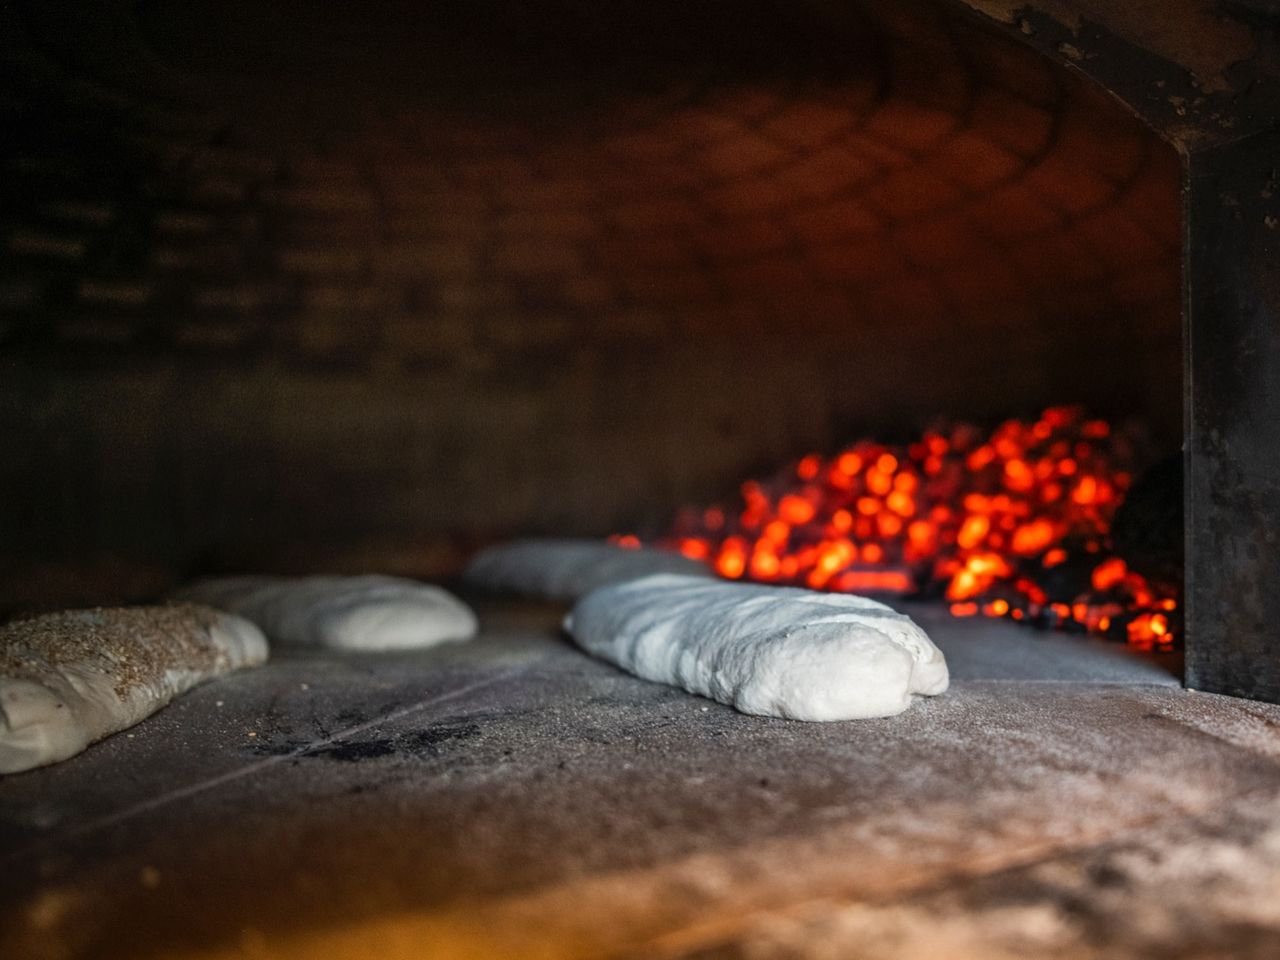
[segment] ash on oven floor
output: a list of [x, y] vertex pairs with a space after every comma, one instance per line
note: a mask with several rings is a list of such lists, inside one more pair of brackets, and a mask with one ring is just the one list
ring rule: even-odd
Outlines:
[[414, 654], [290, 656], [199, 689], [135, 728], [93, 747], [74, 761], [0, 781], [0, 954], [27, 957], [531, 957], [788, 958], [957, 956], [1267, 956], [1280, 931], [1280, 707], [1182, 690], [1171, 664], [1136, 657], [1114, 646], [913, 610], [949, 655], [953, 689], [889, 719], [817, 725], [746, 716], [715, 703], [633, 678], [581, 654], [558, 635], [554, 607], [487, 610], [478, 640]]

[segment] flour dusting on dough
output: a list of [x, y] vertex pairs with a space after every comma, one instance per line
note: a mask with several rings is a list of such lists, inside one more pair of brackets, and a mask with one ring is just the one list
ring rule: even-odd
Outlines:
[[580, 647], [645, 679], [672, 684], [733, 706], [747, 713], [803, 720], [840, 720], [890, 716], [906, 710], [915, 695], [935, 695], [945, 691], [950, 680], [943, 654], [911, 619], [882, 604], [859, 596], [727, 582], [675, 575], [656, 575], [595, 590], [578, 602], [564, 626]]
[[454, 596], [439, 587], [403, 578], [375, 575], [355, 576], [316, 576], [297, 578], [250, 576], [205, 579], [185, 587], [177, 596], [237, 614], [257, 624], [275, 644], [357, 650], [418, 649], [473, 637], [479, 627], [473, 611]]

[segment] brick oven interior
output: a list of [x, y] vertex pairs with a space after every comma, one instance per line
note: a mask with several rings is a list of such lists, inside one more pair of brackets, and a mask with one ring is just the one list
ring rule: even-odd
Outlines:
[[475, 544], [518, 533], [603, 535], [666, 519], [677, 506], [722, 494], [751, 472], [868, 432], [915, 429], [938, 414], [989, 421], [1063, 402], [1149, 421], [1171, 453], [1181, 440], [1180, 167], [1177, 153], [1104, 92], [974, 19], [924, 3], [884, 5], [656, 4], [338, 4], [319, 17], [311, 3], [154, 3], [9, 10], [5, 256], [1, 286], [8, 373], [0, 387], [0, 427], [14, 451], [0, 468], [5, 577], [35, 602], [78, 602], [76, 580], [143, 595], [194, 571], [361, 567], [446, 576]]
[[[1184, 359], [1199, 310], [1189, 240], [1195, 150], [1266, 55], [1266, 4], [1108, 4], [827, 0], [367, 2], [193, 0], [18, 1], [0, 6], [0, 441], [0, 618], [70, 606], [151, 601], [200, 573], [382, 572], [453, 584], [475, 549], [515, 535], [584, 536], [662, 529], [680, 506], [721, 498], [745, 477], [864, 435], [906, 437], [940, 415], [990, 424], [1062, 403], [1145, 425], [1157, 456], [1197, 455], [1202, 397]], [[1279, 933], [1280, 707], [1185, 690], [1177, 660], [916, 609], [952, 660], [953, 691], [896, 719], [818, 725], [756, 719], [589, 661], [558, 637], [562, 607], [470, 595], [482, 617], [478, 641], [428, 653], [282, 658], [206, 686], [68, 763], [0, 781], [0, 919], [19, 956], [789, 957], [1026, 956], [1265, 956]], [[1240, 136], [1275, 117], [1239, 98]]]

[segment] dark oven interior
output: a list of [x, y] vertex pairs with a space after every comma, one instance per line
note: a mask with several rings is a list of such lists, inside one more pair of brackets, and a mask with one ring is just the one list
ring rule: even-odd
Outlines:
[[8, 451], [0, 464], [0, 610], [152, 598], [195, 573], [371, 569], [448, 580], [478, 546], [516, 534], [585, 535], [667, 530], [678, 507], [730, 497], [742, 479], [864, 436], [909, 438], [937, 416], [989, 425], [1066, 403], [1145, 428], [1152, 457], [1185, 458], [1189, 676], [1210, 689], [1280, 697], [1268, 625], [1276, 620], [1277, 456], [1274, 233], [1280, 214], [1274, 156], [1276, 42], [1268, 3], [1181, 1], [1157, 18], [1142, 4], [1073, 3], [1043, 11], [997, 0], [926, 2], [507, 3], [347, 3], [9, 3], [0, 14], [4, 126], [0, 279], [0, 434]]
[[[8, 0], [0, 10], [0, 677], [0, 955], [18, 957], [597, 958], [1258, 957], [1275, 955], [1280, 838], [1280, 349], [1280, 15], [1273, 0], [536, 0]], [[1043, 478], [1023, 448], [921, 433], [943, 418], [985, 438], [1010, 418], [1049, 431], [1078, 404], [1077, 440], [1140, 434], [1156, 498], [1126, 521], [1132, 544], [1162, 544], [1175, 600], [1142, 616], [1176, 615], [1186, 672], [1166, 631], [1144, 639], [1048, 596], [1036, 616], [1124, 643], [1025, 629], [1021, 598], [949, 592], [982, 553], [973, 545], [943, 593], [894, 597], [926, 633], [904, 676], [937, 644], [931, 683], [903, 689], [898, 711], [816, 716], [758, 709], [590, 648], [556, 606], [475, 588], [476, 552], [515, 537], [585, 538], [590, 564], [618, 563], [624, 547], [683, 529], [723, 575], [753, 575], [763, 539], [842, 520], [831, 571], [886, 578], [862, 532], [910, 538], [931, 456], [980, 472], [999, 454], [1003, 490], [1045, 490], [1083, 448], [1065, 444]], [[197, 575], [399, 573], [466, 627], [436, 646], [290, 642], [281, 621], [304, 621], [350, 583], [287, 580], [249, 583], [266, 634], [240, 669], [98, 725], [38, 768], [5, 766], [5, 751], [146, 685], [137, 640], [222, 614], [186, 606], [21, 617], [64, 607], [160, 602]], [[970, 506], [957, 486], [965, 536], [1057, 575], [1036, 514], [996, 529], [993, 487]], [[853, 654], [806, 659], [818, 681], [777, 683], [802, 699], [856, 668], [875, 696], [890, 686], [871, 627]], [[717, 511], [777, 470], [766, 514], [736, 555]], [[1104, 593], [1139, 570], [1080, 543], [1082, 583]], [[32, 670], [90, 689], [100, 654], [123, 681], [97, 699], [28, 682]], [[777, 592], [718, 584], [700, 566], [685, 580], [776, 614]], [[1083, 511], [1110, 474], [1059, 485]], [[50, 654], [12, 654], [51, 622]], [[686, 565], [693, 560], [652, 551], [628, 558]], [[432, 620], [407, 601], [397, 622]], [[897, 445], [851, 453], [859, 437]], [[814, 489], [847, 483], [815, 506]]]
[[11, 606], [149, 595], [188, 573], [213, 570], [375, 569], [448, 576], [475, 545], [516, 533], [603, 535], [663, 523], [679, 505], [720, 496], [752, 472], [867, 434], [904, 434], [941, 415], [987, 422], [1077, 402], [1104, 417], [1142, 419], [1168, 454], [1181, 443], [1181, 164], [1177, 151], [1098, 84], [1034, 50], [1015, 32], [948, 4], [376, 3], [121, 3], [8, 5], [5, 10], [4, 351], [0, 533]]

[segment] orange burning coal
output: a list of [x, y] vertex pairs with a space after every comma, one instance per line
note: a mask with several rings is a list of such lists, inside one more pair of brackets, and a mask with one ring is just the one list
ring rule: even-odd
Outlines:
[[[771, 479], [745, 481], [737, 506], [682, 511], [664, 544], [712, 565], [721, 576], [836, 591], [946, 599], [955, 616], [1005, 617], [1037, 625], [1105, 634], [1143, 648], [1171, 646], [1177, 633], [1178, 599], [1171, 588], [1157, 589], [1112, 551], [1110, 524], [1133, 479], [1142, 443], [1136, 430], [1115, 430], [1105, 421], [1087, 418], [1078, 408], [1050, 408], [1035, 422], [1007, 421], [989, 434], [967, 423], [929, 430], [905, 447], [861, 440], [830, 458], [811, 453]], [[623, 546], [639, 546], [637, 537], [613, 538]]]

